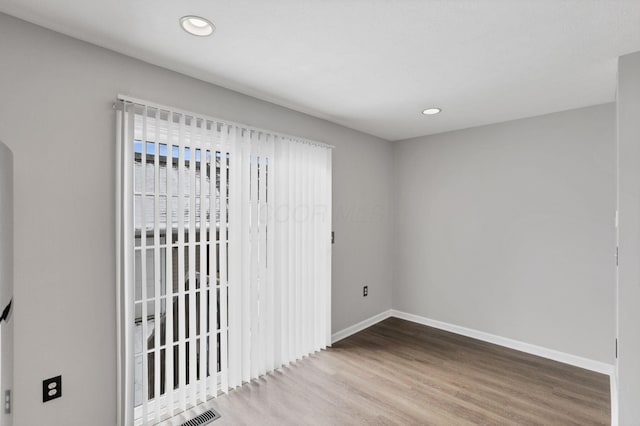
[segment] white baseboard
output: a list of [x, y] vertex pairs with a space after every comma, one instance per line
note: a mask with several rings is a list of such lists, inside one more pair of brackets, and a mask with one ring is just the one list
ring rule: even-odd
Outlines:
[[462, 335], [513, 349], [542, 357], [600, 373], [612, 376], [614, 371], [614, 365], [585, 358], [551, 349], [515, 340], [472, 329], [447, 323], [416, 315], [392, 309], [391, 316], [436, 328]]
[[332, 334], [332, 343], [336, 342], [354, 334], [390, 317], [392, 309], [385, 311], [371, 317], [351, 326]]

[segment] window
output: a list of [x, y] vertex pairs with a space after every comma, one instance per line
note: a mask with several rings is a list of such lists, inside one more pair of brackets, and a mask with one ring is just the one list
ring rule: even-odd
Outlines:
[[328, 147], [229, 123], [125, 98], [118, 105], [118, 239], [119, 425], [154, 424], [318, 350], [330, 344], [330, 192], [331, 151]]

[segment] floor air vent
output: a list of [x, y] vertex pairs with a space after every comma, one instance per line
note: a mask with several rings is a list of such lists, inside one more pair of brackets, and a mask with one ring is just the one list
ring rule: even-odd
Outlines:
[[203, 413], [189, 420], [181, 425], [179, 426], [200, 426], [208, 424], [213, 421], [221, 417], [218, 413], [213, 410], [209, 409]]

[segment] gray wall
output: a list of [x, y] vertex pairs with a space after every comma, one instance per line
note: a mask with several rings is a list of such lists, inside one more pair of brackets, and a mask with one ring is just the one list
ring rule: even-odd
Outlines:
[[394, 146], [396, 227], [393, 305], [395, 309], [612, 364], [614, 354], [615, 140], [615, 104], [598, 106], [398, 142]]
[[620, 251], [618, 292], [618, 324], [619, 350], [618, 369], [619, 391], [619, 419], [621, 425], [637, 425], [640, 421], [640, 347], [640, 311], [637, 306], [640, 299], [640, 122], [640, 52], [619, 58], [618, 85], [618, 145], [619, 167], [619, 247]]
[[[118, 92], [206, 114], [334, 144], [334, 228], [336, 232], [333, 261], [333, 328], [334, 332], [390, 308], [391, 260], [391, 147], [386, 141], [144, 63], [0, 14], [0, 137], [15, 153], [15, 425], [86, 425], [89, 418], [93, 426], [116, 424], [115, 195], [115, 114], [111, 107]], [[59, 374], [63, 376], [64, 397], [46, 404], [41, 403], [41, 380]], [[361, 298], [361, 285], [369, 284], [369, 298]]]

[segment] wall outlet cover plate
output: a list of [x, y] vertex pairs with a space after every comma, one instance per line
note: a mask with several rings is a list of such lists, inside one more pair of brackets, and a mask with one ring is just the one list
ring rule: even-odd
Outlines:
[[49, 379], [43, 380], [43, 403], [61, 397], [62, 395], [61, 375], [54, 377]]

